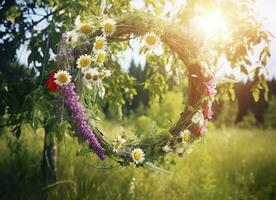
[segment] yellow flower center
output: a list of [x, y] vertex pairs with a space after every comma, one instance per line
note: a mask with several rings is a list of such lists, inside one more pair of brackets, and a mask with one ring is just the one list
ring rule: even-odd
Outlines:
[[80, 28], [80, 32], [85, 33], [83, 34], [88, 34], [92, 32], [92, 30], [90, 26], [86, 24], [87, 25], [82, 25]]
[[99, 79], [99, 75], [94, 75], [93, 78], [94, 82], [95, 81]]
[[114, 146], [115, 149], [117, 150], [121, 148], [122, 144], [122, 143], [119, 139], [119, 142], [118, 140]]
[[67, 37], [69, 38], [67, 39], [70, 43], [72, 40], [72, 36], [71, 35]]
[[96, 50], [100, 50], [103, 49], [104, 45], [104, 41], [101, 39], [97, 39], [99, 40], [96, 40], [95, 44], [95, 48]]
[[60, 74], [57, 79], [58, 81], [58, 82], [62, 83], [66, 83], [68, 79], [67, 75], [63, 74]]
[[85, 68], [89, 66], [90, 64], [90, 59], [87, 57], [83, 58], [80, 60], [80, 66], [83, 68]]
[[156, 44], [157, 40], [155, 36], [151, 35], [149, 35], [148, 37], [147, 35], [146, 41], [148, 45], [152, 45], [151, 46]]
[[104, 30], [105, 34], [109, 35], [110, 34], [112, 33], [113, 29], [113, 24], [111, 23], [106, 23], [104, 26]]
[[192, 136], [188, 133], [185, 133], [183, 136], [183, 140], [186, 142], [190, 141], [191, 137]]
[[138, 161], [142, 159], [142, 153], [139, 151], [135, 151], [133, 154], [134, 159]]
[[91, 80], [92, 79], [92, 75], [90, 73], [86, 73], [85, 76], [86, 80]]
[[101, 53], [99, 53], [97, 57], [97, 62], [102, 63], [105, 61], [105, 54]]

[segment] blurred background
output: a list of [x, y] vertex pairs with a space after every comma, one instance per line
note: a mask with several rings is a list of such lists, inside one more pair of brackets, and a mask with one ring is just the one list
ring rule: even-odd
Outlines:
[[[109, 169], [96, 169], [95, 166], [113, 166], [114, 160], [100, 162], [91, 154], [79, 154], [81, 146], [76, 139], [65, 134], [57, 144], [57, 180], [49, 184], [45, 179], [45, 149], [47, 145], [47, 126], [45, 122], [52, 104], [49, 92], [46, 87], [45, 83], [51, 70], [55, 67], [55, 56], [57, 52], [57, 45], [63, 32], [73, 24], [77, 15], [102, 15], [105, 8], [105, 15], [115, 16], [127, 12], [144, 11], [167, 18], [176, 13], [176, 8], [185, 5], [188, 1], [173, 0], [167, 1], [150, 0], [90, 1], [72, 1], [60, 0], [38, 1], [33, 0], [25, 1], [2, 0], [0, 4], [0, 87], [0, 199], [235, 199], [276, 199], [276, 67], [276, 41], [274, 37], [270, 37], [269, 55], [265, 61], [266, 70], [262, 71], [267, 84], [258, 88], [257, 97], [255, 92], [256, 80], [252, 68], [248, 67], [238, 71], [224, 64], [223, 73], [236, 79], [231, 84], [215, 103], [214, 108], [215, 118], [208, 123], [208, 131], [202, 140], [195, 144], [190, 152], [180, 157], [173, 153], [167, 155], [158, 165], [172, 173], [168, 175], [147, 169], [132, 166]], [[134, 39], [118, 52], [118, 59], [113, 64], [118, 71], [118, 85], [114, 90], [117, 94], [107, 92], [105, 100], [99, 102], [96, 113], [102, 118], [101, 126], [109, 138], [113, 138], [117, 135], [136, 135], [142, 138], [167, 129], [177, 120], [185, 102], [187, 91], [187, 80], [180, 80], [176, 74], [171, 75], [165, 61], [153, 61], [141, 52], [139, 40]], [[276, 0], [248, 0], [246, 5], [250, 7], [263, 28], [276, 36]], [[259, 57], [257, 52], [249, 56], [252, 66], [256, 64]], [[261, 47], [257, 45], [253, 50], [260, 53]], [[156, 76], [156, 65], [160, 75]], [[206, 5], [213, 1], [205, 1]], [[85, 163], [93, 163], [92, 167]], [[197, 3], [204, 4], [202, 0]]]

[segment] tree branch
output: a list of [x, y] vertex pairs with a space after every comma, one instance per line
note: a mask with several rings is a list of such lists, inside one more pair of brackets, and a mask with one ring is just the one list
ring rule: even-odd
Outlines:
[[29, 31], [34, 28], [34, 27], [40, 23], [44, 20], [49, 18], [51, 16], [66, 8], [67, 6], [68, 8], [69, 3], [66, 4], [58, 9], [50, 13], [49, 13], [43, 17], [39, 20], [35, 22], [29, 27], [25, 29], [25, 33], [27, 31]]

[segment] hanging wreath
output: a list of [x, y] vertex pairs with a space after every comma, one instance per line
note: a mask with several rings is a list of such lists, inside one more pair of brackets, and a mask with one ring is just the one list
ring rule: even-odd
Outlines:
[[[152, 162], [167, 153], [176, 150], [178, 154], [182, 154], [190, 148], [191, 144], [199, 138], [204, 135], [207, 121], [211, 119], [213, 114], [212, 109], [212, 102], [216, 93], [216, 81], [212, 73], [208, 72], [202, 66], [199, 58], [200, 54], [198, 50], [201, 44], [193, 38], [189, 31], [175, 24], [170, 24], [150, 17], [146, 17], [136, 14], [128, 14], [115, 19], [103, 19], [95, 18], [92, 23], [77, 18], [73, 30], [63, 33], [61, 41], [59, 44], [59, 53], [57, 57], [57, 69], [51, 73], [50, 77], [47, 83], [50, 90], [53, 92], [57, 91], [57, 107], [63, 106], [69, 115], [68, 120], [74, 129], [74, 135], [88, 142], [91, 149], [96, 153], [100, 160], [104, 160], [106, 156], [113, 157], [122, 165], [127, 165], [132, 162], [137, 166], [152, 165]], [[117, 136], [113, 141], [109, 141], [105, 136], [91, 121], [86, 113], [86, 109], [83, 103], [86, 97], [83, 94], [83, 88], [89, 88], [95, 92], [90, 94], [103, 97], [104, 93], [104, 89], [103, 82], [112, 75], [112, 71], [105, 65], [105, 62], [112, 52], [108, 54], [107, 49], [109, 44], [129, 40], [133, 38], [141, 38], [146, 49], [151, 52], [162, 43], [167, 46], [176, 57], [182, 60], [187, 69], [188, 81], [188, 95], [187, 104], [181, 113], [178, 121], [167, 131], [161, 133], [157, 136], [136, 141], [130, 140], [121, 136]]]

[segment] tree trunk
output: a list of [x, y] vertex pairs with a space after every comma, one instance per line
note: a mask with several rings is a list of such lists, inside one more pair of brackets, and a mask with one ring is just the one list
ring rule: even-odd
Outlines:
[[43, 156], [42, 167], [42, 171], [45, 185], [47, 185], [56, 181], [57, 179], [57, 147], [56, 140], [54, 139], [49, 142], [47, 140], [48, 132], [45, 132], [44, 145]]

